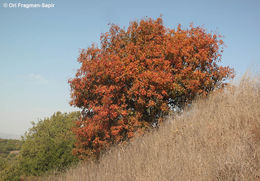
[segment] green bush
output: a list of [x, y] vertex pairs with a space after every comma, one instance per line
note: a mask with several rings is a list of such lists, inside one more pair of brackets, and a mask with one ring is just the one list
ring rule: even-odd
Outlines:
[[37, 124], [33, 123], [33, 127], [26, 133], [24, 138], [20, 154], [20, 161], [22, 172], [26, 175], [40, 175], [45, 172], [55, 169], [56, 170], [62, 170], [67, 167], [74, 162], [77, 162], [77, 158], [72, 155], [72, 150], [74, 146], [75, 138], [72, 129], [75, 123], [79, 116], [79, 112], [73, 112], [69, 114], [65, 113], [57, 112], [49, 118], [39, 121]]
[[[19, 154], [10, 161], [10, 159], [4, 159], [0, 160], [0, 180], [8, 181], [19, 180], [28, 176], [39, 176], [45, 173], [53, 170], [57, 171], [61, 171], [68, 167], [72, 164], [78, 162], [78, 158], [72, 155], [72, 150], [74, 147], [75, 137], [72, 131], [72, 127], [73, 127], [80, 114], [79, 112], [65, 113], [58, 112], [53, 114], [50, 118], [48, 118], [41, 120], [37, 123], [32, 122], [33, 126], [27, 131], [22, 139], [22, 145]], [[9, 155], [8, 157], [13, 157], [13, 155]]]
[[0, 175], [0, 180], [3, 181], [19, 181], [21, 180], [20, 177], [22, 175], [21, 168], [19, 164], [19, 161], [18, 160], [14, 160], [11, 162], [6, 163], [8, 162], [6, 162], [4, 166], [6, 166], [1, 170]]

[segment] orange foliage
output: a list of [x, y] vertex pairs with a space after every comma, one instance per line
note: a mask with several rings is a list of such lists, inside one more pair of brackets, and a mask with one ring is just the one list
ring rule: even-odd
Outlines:
[[224, 85], [223, 80], [233, 77], [233, 69], [217, 65], [221, 60], [221, 56], [223, 41], [218, 39], [222, 37], [206, 32], [203, 28], [191, 26], [187, 29], [182, 29], [180, 24], [176, 30], [167, 28], [163, 26], [162, 17], [155, 20], [149, 18], [139, 21], [131, 22], [127, 30], [125, 30], [116, 25], [112, 25], [109, 31], [101, 35], [101, 47], [99, 48], [93, 45], [89, 48], [82, 51], [77, 61], [81, 63], [81, 67], [77, 72], [75, 77], [69, 81], [71, 88], [71, 95], [72, 99], [71, 104], [82, 109], [82, 116], [75, 130], [78, 140], [74, 153], [84, 157], [92, 154], [98, 155], [100, 151], [110, 145], [133, 137], [136, 131], [142, 132], [145, 129], [153, 124], [158, 124], [162, 117], [168, 114], [171, 107], [175, 106], [182, 108], [185, 104], [190, 102], [197, 94], [206, 95], [213, 90]]

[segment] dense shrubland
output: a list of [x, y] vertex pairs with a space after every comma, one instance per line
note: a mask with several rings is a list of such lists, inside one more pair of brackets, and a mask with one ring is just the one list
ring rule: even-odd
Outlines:
[[17, 160], [19, 152], [21, 148], [21, 144], [22, 144], [21, 140], [5, 139], [0, 139], [0, 176], [6, 168]]
[[0, 137], [0, 158], [4, 158], [8, 157], [9, 154], [13, 152], [11, 151], [16, 151], [20, 150], [21, 146], [21, 142], [20, 140], [8, 139], [1, 139]]

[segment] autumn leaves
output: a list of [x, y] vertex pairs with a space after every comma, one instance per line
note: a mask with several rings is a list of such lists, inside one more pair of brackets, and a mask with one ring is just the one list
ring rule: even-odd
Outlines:
[[109, 31], [101, 36], [101, 47], [99, 48], [93, 45], [89, 48], [81, 52], [78, 61], [82, 64], [76, 75], [77, 76], [69, 81], [71, 88], [71, 104], [82, 109], [82, 115], [75, 130], [78, 140], [74, 153], [83, 158], [93, 155], [98, 156], [101, 151], [111, 145], [127, 140], [132, 137], [138, 132], [141, 133], [156, 123], [160, 122], [170, 112], [170, 106], [177, 106], [181, 108], [199, 94], [206, 95], [212, 90], [220, 86], [224, 80], [233, 76], [233, 70], [228, 67], [221, 67], [216, 63], [221, 61], [222, 41], [219, 36], [206, 32], [202, 27], [194, 27], [191, 25], [189, 29], [182, 29], [180, 24], [176, 30], [167, 28], [163, 25], [162, 18], [154, 20], [149, 18], [138, 21], [131, 22], [127, 30], [125, 30], [116, 25], [112, 25]]

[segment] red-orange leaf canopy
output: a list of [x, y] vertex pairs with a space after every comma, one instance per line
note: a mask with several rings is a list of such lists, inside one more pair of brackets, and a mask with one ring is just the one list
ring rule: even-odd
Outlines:
[[170, 108], [175, 106], [182, 108], [185, 104], [189, 102], [197, 95], [206, 95], [211, 91], [223, 85], [225, 79], [233, 77], [233, 70], [228, 67], [223, 67], [216, 64], [221, 61], [222, 46], [223, 42], [219, 38], [221, 37], [211, 33], [207, 33], [203, 28], [190, 26], [189, 29], [182, 29], [180, 24], [176, 30], [167, 28], [163, 26], [162, 17], [155, 20], [149, 18], [139, 21], [131, 22], [127, 30], [125, 30], [113, 24], [109, 31], [101, 35], [101, 47], [99, 48], [93, 45], [85, 51], [83, 49], [78, 60], [81, 64], [80, 68], [77, 72], [75, 77], [69, 81], [71, 88], [71, 95], [72, 99], [71, 104], [82, 109], [82, 116], [75, 130], [78, 140], [74, 153], [83, 157], [93, 154], [98, 155], [101, 150], [112, 144], [131, 138], [137, 130], [141, 130], [159, 122], [163, 117], [169, 113]]

